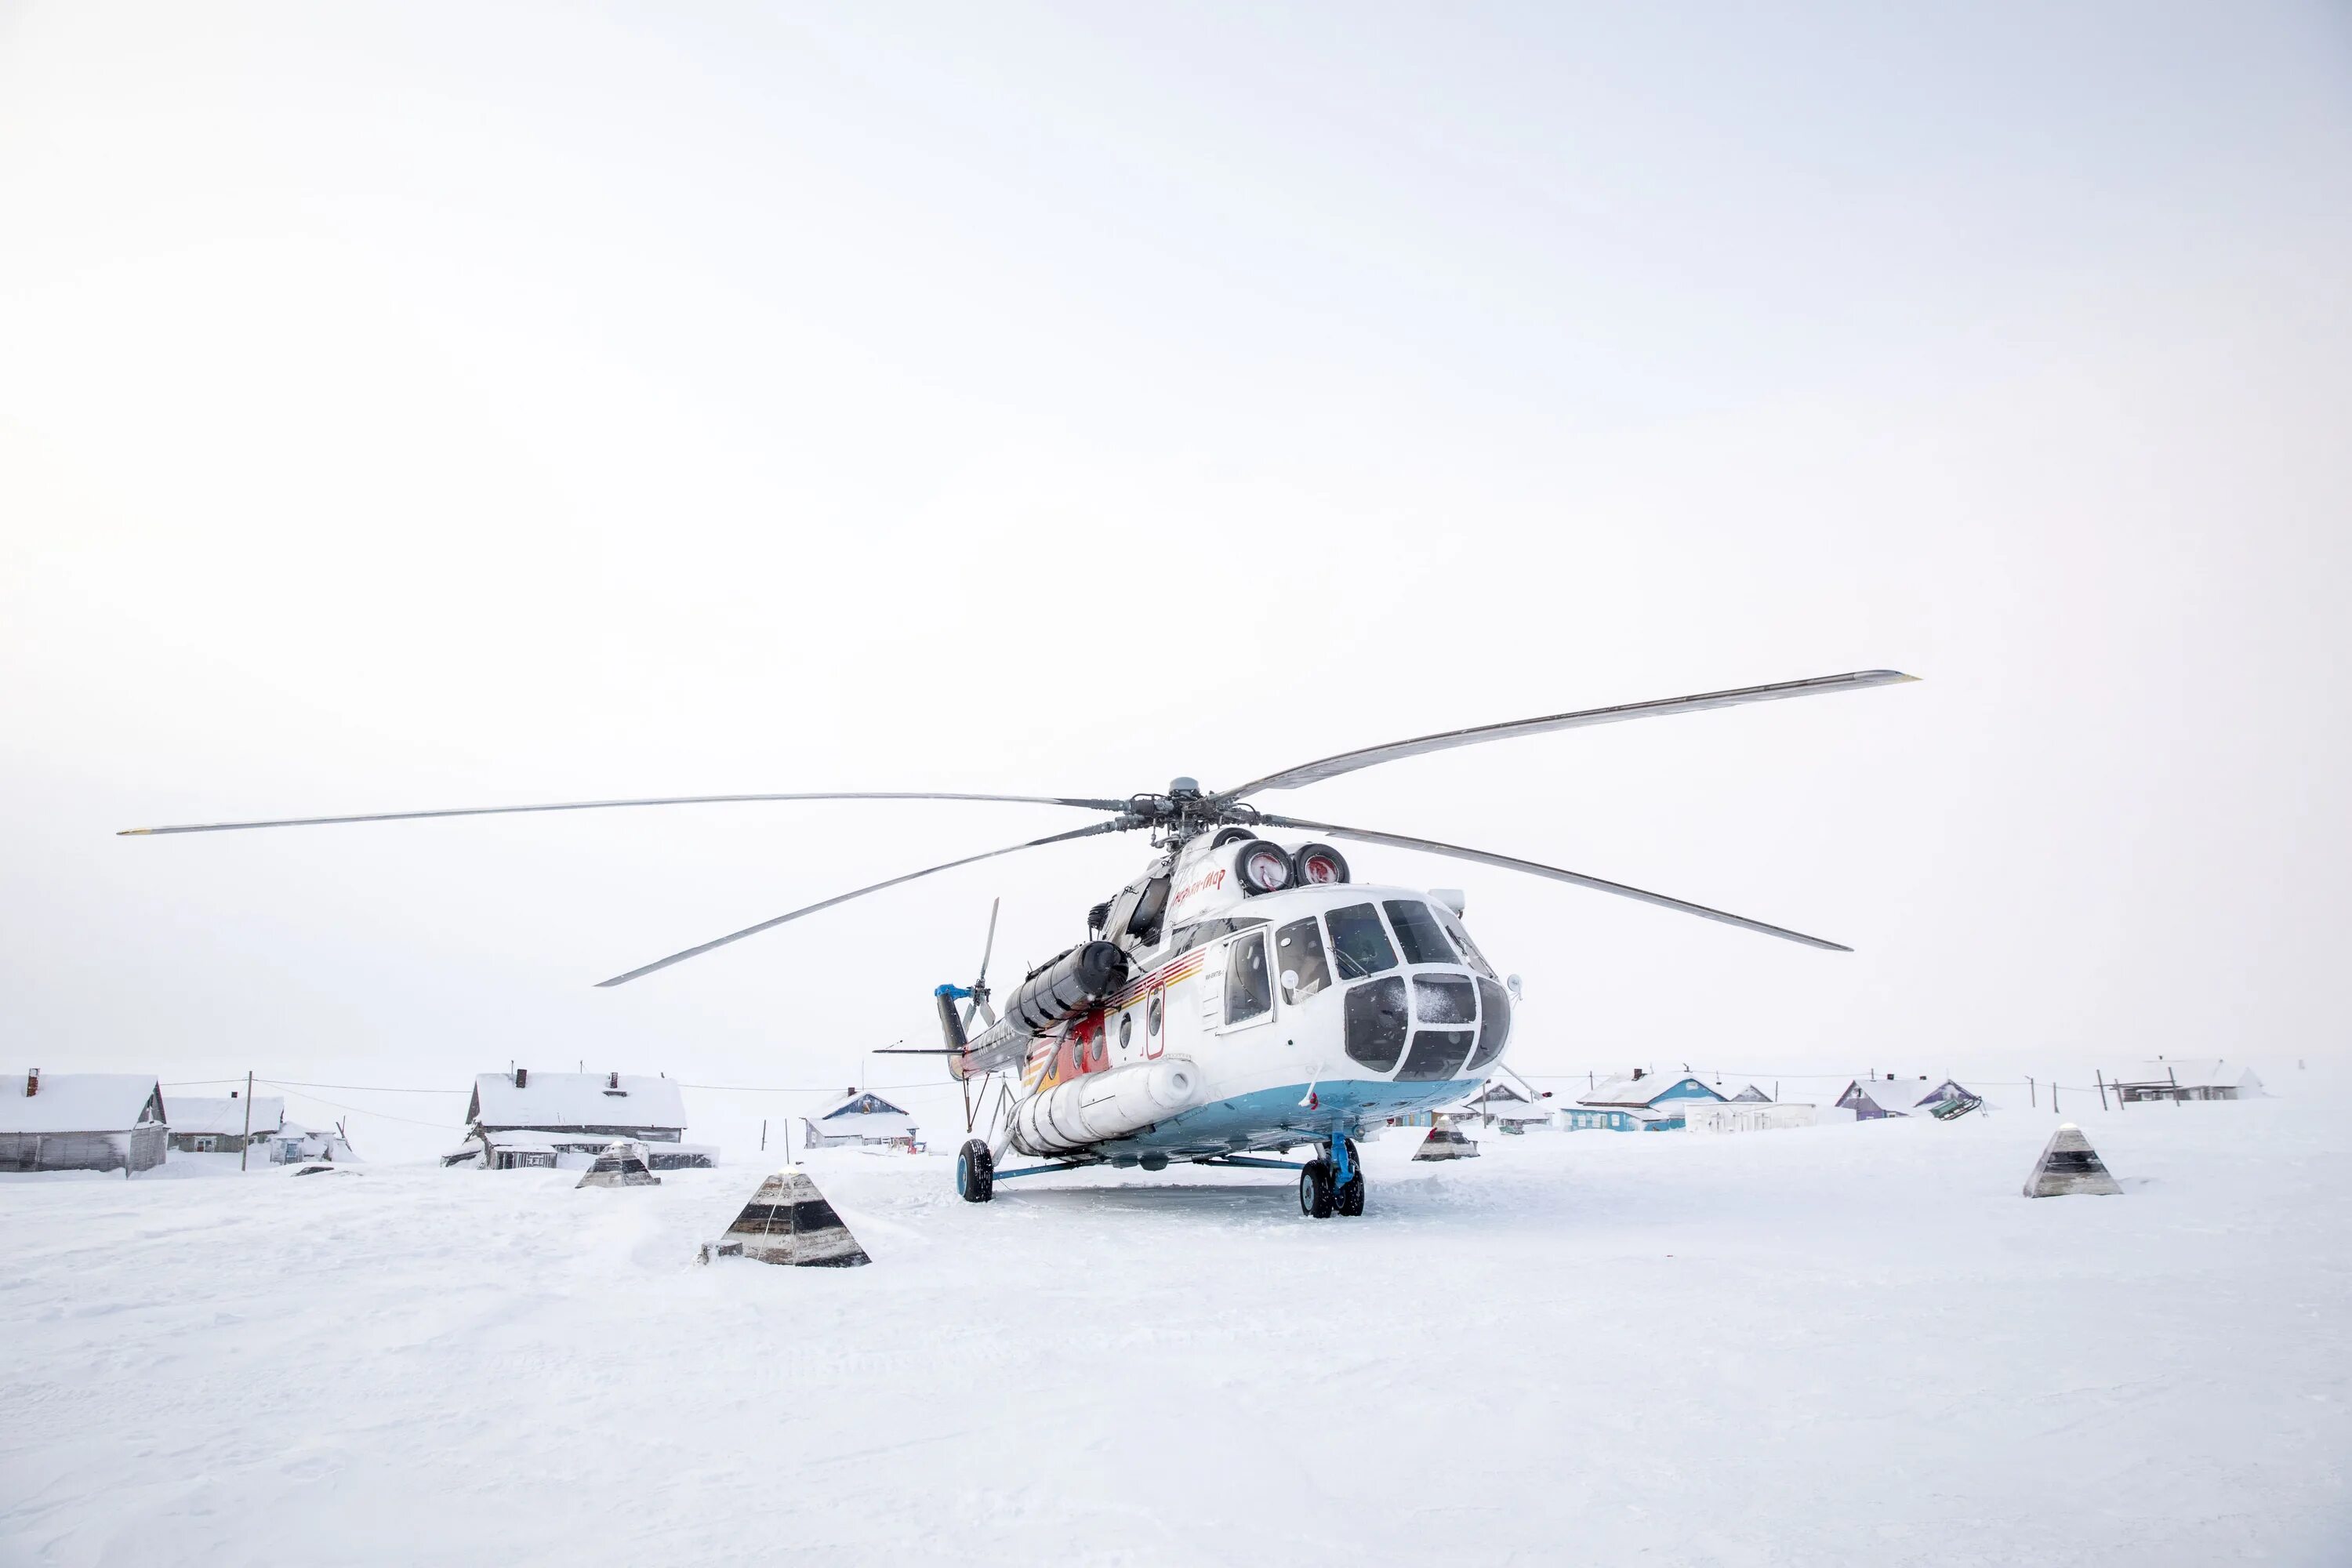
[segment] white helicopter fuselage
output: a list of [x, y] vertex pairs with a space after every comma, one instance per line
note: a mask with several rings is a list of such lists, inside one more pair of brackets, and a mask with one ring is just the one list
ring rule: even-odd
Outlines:
[[1169, 1161], [1208, 1159], [1361, 1135], [1391, 1119], [1464, 1100], [1494, 1072], [1508, 1040], [1512, 998], [1460, 923], [1460, 895], [1356, 883], [1306, 884], [1251, 895], [1213, 852], [1180, 855], [1162, 935], [1134, 955], [1131, 978], [1099, 1005], [1033, 1043], [1021, 1077], [1024, 1090], [1003, 1141], [1032, 1156], [1158, 1168]]

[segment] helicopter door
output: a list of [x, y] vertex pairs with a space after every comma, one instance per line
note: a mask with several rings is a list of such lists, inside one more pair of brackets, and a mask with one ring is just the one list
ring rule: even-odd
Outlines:
[[1202, 1016], [1204, 1026], [1225, 1032], [1268, 1023], [1273, 1017], [1273, 990], [1266, 950], [1266, 931], [1261, 928], [1233, 939], [1213, 951], [1203, 968]]

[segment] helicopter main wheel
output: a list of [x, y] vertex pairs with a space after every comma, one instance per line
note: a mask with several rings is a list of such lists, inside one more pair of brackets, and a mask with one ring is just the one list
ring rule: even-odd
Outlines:
[[1348, 1181], [1337, 1186], [1334, 1200], [1336, 1213], [1344, 1217], [1360, 1217], [1364, 1209], [1366, 1185], [1360, 1154], [1351, 1140], [1348, 1146], [1349, 1165], [1351, 1173]]
[[1300, 1171], [1299, 1201], [1302, 1214], [1315, 1219], [1331, 1217], [1336, 1200], [1332, 1169], [1328, 1162], [1318, 1159], [1307, 1163]]
[[990, 1146], [983, 1141], [974, 1139], [967, 1141], [959, 1152], [956, 1168], [956, 1188], [959, 1194], [965, 1202], [978, 1204], [989, 1202], [992, 1196], [993, 1163]]

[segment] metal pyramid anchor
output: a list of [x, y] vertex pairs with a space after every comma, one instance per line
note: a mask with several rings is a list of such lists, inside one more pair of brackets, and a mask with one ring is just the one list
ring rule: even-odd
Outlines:
[[870, 1263], [870, 1258], [806, 1173], [798, 1166], [788, 1166], [768, 1176], [719, 1240], [701, 1247], [700, 1262], [722, 1257], [741, 1257], [771, 1264], [808, 1267], [853, 1267]]
[[2032, 1197], [2075, 1194], [2118, 1195], [2123, 1190], [2104, 1164], [2076, 1124], [2062, 1124], [2043, 1150], [2023, 1187], [2024, 1196]]
[[576, 1184], [576, 1188], [633, 1186], [660, 1184], [660, 1178], [652, 1173], [645, 1149], [634, 1141], [617, 1141], [605, 1146], [588, 1171]]

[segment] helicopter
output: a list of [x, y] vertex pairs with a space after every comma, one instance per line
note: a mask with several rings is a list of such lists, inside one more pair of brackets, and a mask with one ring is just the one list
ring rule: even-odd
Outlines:
[[[1601, 891], [1825, 951], [1852, 952], [1843, 944], [1663, 894], [1492, 851], [1268, 812], [1255, 800], [1411, 756], [1579, 728], [1915, 681], [1900, 670], [1870, 669], [1453, 730], [1339, 753], [1213, 791], [1181, 775], [1161, 791], [1108, 797], [915, 792], [762, 793], [456, 808], [131, 828], [127, 837], [670, 805], [794, 801], [958, 801], [1057, 805], [1104, 814], [1103, 820], [892, 877], [701, 942], [596, 983], [614, 987], [850, 900], [989, 858], [1108, 834], [1147, 832], [1155, 856], [1129, 883], [1087, 912], [1087, 938], [1026, 973], [999, 1015], [986, 979], [997, 920], [992, 908], [977, 979], [933, 989], [943, 1044], [887, 1052], [940, 1057], [963, 1090], [967, 1137], [955, 1160], [955, 1189], [967, 1203], [989, 1203], [998, 1182], [1098, 1165], [1160, 1172], [1174, 1163], [1297, 1172], [1300, 1211], [1311, 1219], [1362, 1215], [1367, 1195], [1358, 1142], [1392, 1120], [1464, 1100], [1501, 1069], [1522, 984], [1497, 972], [1466, 931], [1463, 892], [1360, 881], [1333, 840], [1425, 853]], [[1039, 1163], [1004, 1169], [1011, 1152]]]

